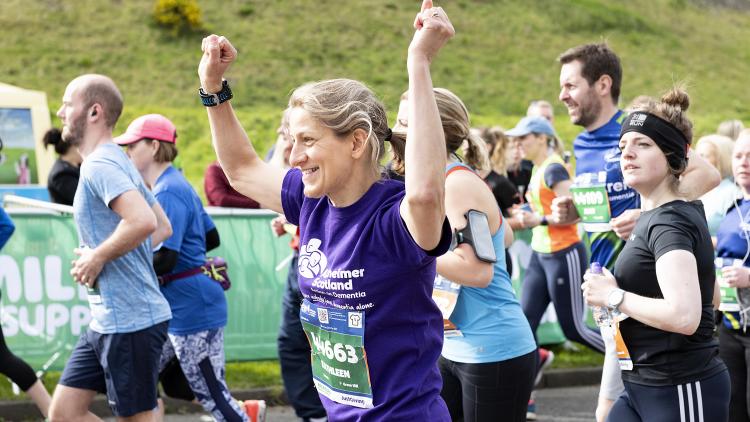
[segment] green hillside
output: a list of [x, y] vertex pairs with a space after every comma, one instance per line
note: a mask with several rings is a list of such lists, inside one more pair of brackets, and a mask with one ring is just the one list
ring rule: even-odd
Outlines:
[[[453, 20], [457, 33], [434, 65], [434, 84], [447, 87], [462, 97], [473, 114], [475, 124], [513, 125], [531, 99], [546, 98], [555, 103], [558, 131], [569, 141], [579, 130], [569, 124], [557, 97], [559, 68], [555, 58], [568, 47], [581, 43], [606, 39], [621, 56], [624, 67], [623, 105], [639, 94], [657, 94], [677, 80], [688, 80], [693, 101], [692, 112], [700, 136], [713, 130], [720, 121], [735, 117], [750, 123], [750, 16], [746, 8], [730, 9], [684, 0], [638, 0], [625, 2], [598, 0], [449, 0], [441, 3]], [[196, 96], [201, 31], [176, 36], [156, 25], [152, 16], [154, 0], [2, 0], [0, 8], [0, 82], [47, 92], [51, 110], [55, 112], [66, 83], [78, 74], [92, 72], [111, 75], [123, 92], [127, 106], [116, 132], [120, 133], [131, 119], [146, 112], [159, 112], [173, 119], [180, 135], [181, 164], [196, 187], [201, 187], [203, 169], [213, 159], [207, 120]], [[406, 87], [405, 54], [412, 33], [411, 24], [420, 2], [401, 0], [247, 0], [199, 1], [205, 30], [225, 35], [236, 44], [241, 54], [229, 74], [242, 122], [264, 151], [272, 141], [277, 120], [291, 90], [305, 81], [346, 76], [364, 81], [378, 93], [394, 117], [399, 96]], [[747, 7], [747, 0], [734, 0], [730, 3]]]

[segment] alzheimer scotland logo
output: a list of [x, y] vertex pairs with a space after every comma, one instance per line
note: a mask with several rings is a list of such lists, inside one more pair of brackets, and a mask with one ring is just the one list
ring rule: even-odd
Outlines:
[[320, 240], [316, 238], [311, 238], [307, 244], [300, 247], [300, 253], [298, 261], [298, 266], [299, 274], [307, 278], [313, 278], [318, 276], [323, 273], [327, 266], [327, 258], [319, 248], [321, 244]]

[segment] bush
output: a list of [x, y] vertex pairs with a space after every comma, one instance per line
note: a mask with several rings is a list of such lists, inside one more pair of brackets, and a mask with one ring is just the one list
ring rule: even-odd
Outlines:
[[170, 29], [175, 34], [199, 30], [203, 29], [202, 12], [196, 0], [156, 0], [154, 7], [153, 14], [154, 18], [158, 25]]
[[255, 9], [253, 5], [251, 4], [245, 4], [240, 7], [239, 11], [239, 15], [245, 17], [251, 16], [255, 13]]

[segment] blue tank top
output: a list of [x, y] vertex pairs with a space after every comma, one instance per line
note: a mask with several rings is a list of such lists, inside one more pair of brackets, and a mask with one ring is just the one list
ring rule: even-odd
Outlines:
[[[450, 318], [464, 336], [445, 338], [442, 355], [452, 361], [466, 363], [484, 363], [504, 361], [532, 352], [537, 347], [529, 325], [514, 291], [507, 271], [504, 241], [505, 225], [501, 224], [500, 229], [491, 237], [497, 258], [493, 266], [494, 272], [492, 280], [486, 288], [462, 287], [454, 310]], [[456, 164], [447, 166], [450, 171]]]

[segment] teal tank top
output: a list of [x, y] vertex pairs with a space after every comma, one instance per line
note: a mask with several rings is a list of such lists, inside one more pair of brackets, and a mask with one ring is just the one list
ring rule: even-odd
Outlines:
[[516, 296], [506, 269], [504, 238], [505, 226], [501, 225], [500, 229], [492, 237], [497, 259], [494, 265], [494, 273], [491, 283], [485, 288], [479, 288], [462, 286], [456, 305], [450, 319], [462, 333], [464, 337], [450, 337], [445, 339], [442, 356], [452, 361], [466, 363], [486, 363], [503, 361], [527, 354], [536, 349], [535, 341], [529, 325]]

